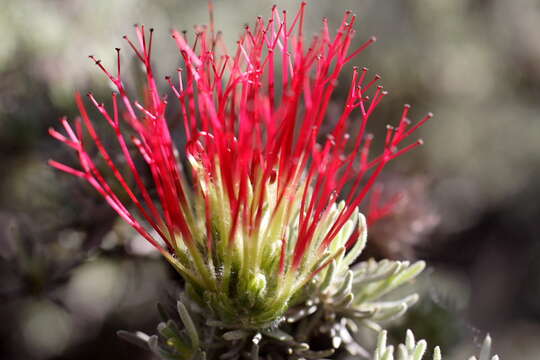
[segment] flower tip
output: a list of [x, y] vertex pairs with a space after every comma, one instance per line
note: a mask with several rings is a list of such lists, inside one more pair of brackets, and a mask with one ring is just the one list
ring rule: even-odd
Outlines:
[[369, 40], [369, 41], [374, 42], [378, 41], [377, 40], [377, 37], [375, 36], [371, 36]]
[[424, 143], [423, 139], [419, 139], [417, 142], [418, 145], [423, 145]]
[[429, 112], [427, 115], [428, 118], [431, 118], [435, 115], [431, 112]]
[[404, 108], [410, 109], [411, 107], [411, 105], [409, 104], [404, 104]]
[[102, 61], [99, 59], [97, 59], [94, 55], [90, 55], [87, 57], [94, 61], [95, 64], [97, 65], [101, 64]]

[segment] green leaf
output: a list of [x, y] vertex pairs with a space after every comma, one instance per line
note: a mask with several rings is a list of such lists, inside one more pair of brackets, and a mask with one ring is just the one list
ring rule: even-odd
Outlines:
[[199, 335], [198, 337], [198, 332], [193, 321], [186, 308], [182, 302], [178, 301], [177, 303], [177, 307], [179, 315], [184, 325], [189, 336], [193, 347], [198, 348], [200, 344]]

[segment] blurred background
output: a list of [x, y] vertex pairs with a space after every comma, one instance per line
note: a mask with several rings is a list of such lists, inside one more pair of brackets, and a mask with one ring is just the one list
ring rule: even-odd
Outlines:
[[[308, 34], [320, 30], [321, 17], [328, 17], [332, 28], [337, 28], [344, 10], [350, 9], [358, 16], [356, 40], [359, 44], [373, 34], [380, 40], [352, 63], [382, 74], [384, 87], [390, 91], [371, 126], [375, 133], [387, 123], [397, 123], [403, 103], [412, 103], [411, 117], [419, 119], [430, 110], [436, 117], [420, 130], [426, 145], [390, 165], [383, 179], [387, 193], [403, 191], [406, 195], [395, 214], [372, 227], [365, 257], [428, 260], [429, 268], [416, 286], [424, 298], [393, 331], [401, 340], [405, 328], [412, 327], [418, 336], [443, 346], [449, 359], [463, 359], [474, 350], [487, 330], [494, 336], [495, 350], [505, 359], [539, 359], [540, 326], [540, 180], [540, 2], [536, 0], [385, 0], [317, 0], [308, 3], [306, 24]], [[85, 183], [47, 167], [47, 158], [73, 161], [73, 154], [47, 135], [48, 126], [57, 126], [61, 115], [76, 116], [73, 93], [93, 91], [99, 99], [107, 99], [111, 91], [105, 78], [86, 56], [93, 54], [112, 67], [115, 47], [126, 47], [121, 35], [134, 35], [132, 24], [142, 23], [155, 28], [154, 57], [160, 76], [173, 73], [178, 61], [176, 48], [168, 33], [171, 28], [192, 31], [194, 25], [209, 22], [206, 1], [166, 0], [2, 0], [0, 15], [0, 171], [0, 359], [151, 359], [150, 355], [116, 338], [116, 329], [153, 331], [157, 321], [156, 301], [172, 295], [179, 278], [123, 223]], [[273, 3], [291, 11], [297, 10], [298, 1], [255, 0], [215, 1], [215, 20], [232, 45], [245, 23], [252, 23], [257, 15], [268, 16]], [[341, 105], [348, 81], [343, 81], [334, 106]]]

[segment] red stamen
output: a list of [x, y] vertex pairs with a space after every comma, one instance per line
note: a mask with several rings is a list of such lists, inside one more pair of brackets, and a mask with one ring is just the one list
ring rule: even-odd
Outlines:
[[[350, 50], [356, 17], [347, 11], [335, 35], [331, 33], [326, 18], [320, 35], [307, 42], [304, 38], [305, 1], [289, 24], [286, 12], [281, 13], [273, 6], [270, 20], [258, 18], [254, 26], [246, 28], [238, 42], [236, 51], [229, 56], [220, 32], [215, 33], [212, 0], [208, 4], [211, 27], [197, 27], [194, 46], [189, 45], [185, 35], [177, 31], [172, 32], [182, 63], [177, 80], [166, 77], [166, 82], [179, 103], [180, 115], [187, 141], [184, 149], [178, 149], [166, 119], [168, 103], [155, 82], [151, 59], [152, 53], [153, 29], [147, 40], [144, 26], [136, 27], [137, 42], [124, 37], [144, 67], [146, 78], [143, 101], [132, 100], [121, 82], [120, 49], [117, 49], [117, 73], [115, 77], [95, 57], [89, 56], [114, 84], [118, 92], [112, 95], [112, 114], [89, 93], [89, 99], [113, 130], [129, 169], [126, 174], [121, 171], [101, 139], [79, 95], [77, 101], [83, 124], [98, 153], [136, 209], [132, 212], [121, 202], [85, 147], [82, 121], [77, 121], [74, 128], [63, 118], [65, 135], [51, 129], [50, 135], [77, 151], [82, 171], [51, 160], [51, 166], [87, 180], [126, 221], [161, 251], [178, 249], [177, 238], [189, 246], [203, 237], [204, 256], [209, 260], [220, 239], [234, 246], [240, 233], [244, 241], [264, 236], [267, 230], [258, 228], [266, 221], [281, 227], [278, 232], [282, 240], [280, 259], [276, 272], [296, 271], [304, 266], [307, 251], [327, 249], [375, 184], [379, 175], [388, 162], [418, 146], [420, 141], [400, 148], [401, 143], [432, 117], [431, 113], [411, 127], [408, 117], [409, 107], [405, 105], [398, 125], [388, 128], [382, 154], [370, 157], [372, 135], [365, 136], [368, 122], [387, 93], [379, 83], [379, 74], [367, 83], [367, 68], [354, 68], [349, 91], [343, 107], [335, 119], [329, 119], [328, 111], [341, 73], [347, 63], [376, 41], [371, 37], [355, 50]], [[157, 197], [153, 199], [135, 163], [130, 147], [135, 147], [146, 163]], [[387, 215], [394, 201], [379, 207], [380, 191], [376, 190], [371, 199], [371, 217]], [[216, 216], [224, 216], [224, 233], [214, 236]], [[345, 245], [348, 249], [358, 238], [362, 229], [353, 232]], [[187, 172], [182, 169], [182, 159], [187, 156], [194, 167]], [[129, 147], [125, 140], [125, 125], [134, 135]], [[123, 106], [125, 124], [120, 125], [118, 98]], [[144, 229], [149, 225], [161, 238], [158, 242]], [[341, 196], [346, 205], [336, 212], [334, 205]], [[278, 213], [285, 219], [283, 224], [276, 224]], [[329, 229], [320, 229], [322, 222], [328, 222]], [[331, 134], [322, 144], [323, 132]], [[130, 189], [130, 177], [137, 186]]]

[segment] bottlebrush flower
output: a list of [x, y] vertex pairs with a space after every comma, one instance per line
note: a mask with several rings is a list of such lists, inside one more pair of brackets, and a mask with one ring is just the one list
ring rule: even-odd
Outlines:
[[[265, 326], [278, 319], [292, 303], [301, 297], [303, 288], [331, 261], [338, 258], [352, 262], [361, 250], [366, 233], [365, 221], [358, 208], [387, 163], [419, 145], [420, 141], [401, 147], [403, 141], [428, 119], [431, 114], [412, 126], [407, 117], [410, 106], [405, 106], [398, 127], [388, 127], [383, 152], [375, 157], [369, 157], [373, 137], [366, 134], [366, 124], [386, 93], [379, 84], [379, 75], [367, 81], [367, 69], [354, 68], [347, 97], [339, 118], [329, 118], [327, 111], [341, 71], [357, 55], [376, 40], [371, 38], [358, 48], [350, 51], [356, 17], [347, 11], [337, 32], [333, 36], [325, 19], [321, 33], [308, 43], [303, 32], [305, 3], [293, 19], [274, 7], [268, 21], [258, 18], [254, 27], [246, 27], [238, 42], [234, 55], [228, 55], [220, 35], [199, 27], [193, 45], [178, 31], [172, 33], [183, 63], [176, 79], [165, 78], [170, 88], [167, 96], [159, 90], [151, 64], [152, 29], [149, 36], [143, 26], [136, 28], [137, 42], [126, 40], [144, 67], [146, 75], [144, 103], [132, 100], [122, 82], [119, 49], [117, 75], [108, 71], [99, 60], [92, 58], [118, 89], [112, 96], [112, 109], [106, 107], [90, 94], [89, 99], [113, 129], [129, 170], [122, 173], [100, 138], [79, 94], [75, 97], [81, 114], [74, 127], [65, 119], [61, 120], [67, 136], [51, 129], [49, 134], [76, 150], [81, 169], [76, 169], [51, 160], [52, 166], [86, 180], [98, 191], [120, 216], [161, 252], [185, 279], [192, 295], [211, 308], [222, 322], [256, 328]], [[172, 136], [166, 111], [170, 100], [178, 101], [186, 140], [185, 148], [180, 151]], [[133, 149], [145, 160], [152, 178], [157, 201], [136, 165]], [[106, 176], [92, 155], [92, 149], [85, 139], [83, 127], [115, 179]], [[111, 182], [119, 183], [125, 194], [116, 192]], [[322, 126], [332, 127], [328, 135], [323, 135]]]

